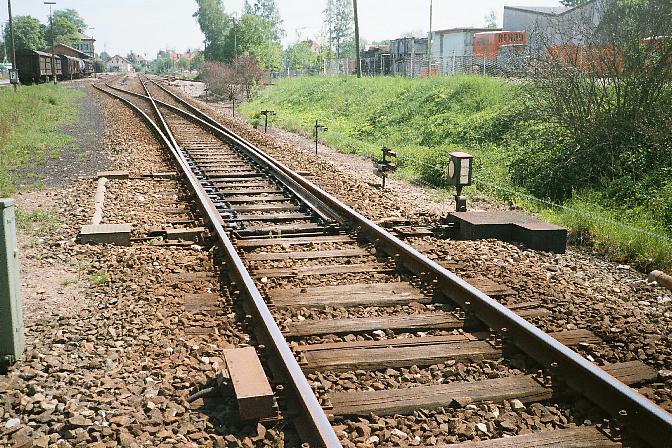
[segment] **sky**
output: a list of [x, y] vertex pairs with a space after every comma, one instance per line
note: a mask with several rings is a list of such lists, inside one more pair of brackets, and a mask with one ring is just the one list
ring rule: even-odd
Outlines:
[[[86, 32], [96, 38], [96, 52], [106, 51], [112, 55], [116, 54], [127, 55], [131, 50], [153, 59], [159, 50], [170, 49], [182, 52], [192, 48], [202, 48], [204, 38], [193, 16], [197, 3], [193, 0], [57, 0], [56, 9], [72, 8], [78, 10], [91, 29]], [[396, 38], [407, 32], [427, 32], [429, 28], [429, 0], [358, 0], [360, 36], [370, 42]], [[443, 29], [457, 27], [483, 26], [485, 15], [494, 9], [501, 25], [504, 6], [558, 6], [559, 0], [434, 0], [433, 29]], [[285, 44], [308, 38], [318, 39], [322, 28], [322, 14], [327, 0], [277, 0], [286, 33]], [[13, 15], [31, 15], [47, 23], [49, 7], [40, 0], [12, 0]], [[244, 0], [223, 0], [227, 13], [241, 12]], [[0, 23], [5, 26], [8, 19], [7, 4], [4, 0], [0, 4]]]

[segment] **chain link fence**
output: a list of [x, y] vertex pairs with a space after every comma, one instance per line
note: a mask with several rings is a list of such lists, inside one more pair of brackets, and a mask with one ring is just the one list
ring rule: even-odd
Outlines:
[[[363, 76], [396, 76], [411, 77], [446, 76], [466, 74], [489, 76], [522, 76], [528, 74], [531, 66], [531, 55], [526, 53], [506, 54], [499, 54], [495, 59], [470, 55], [459, 55], [455, 54], [450, 56], [430, 59], [425, 55], [412, 55], [405, 57], [399, 57], [393, 54], [383, 53], [372, 57], [362, 58], [360, 62]], [[340, 59], [324, 60], [321, 67], [297, 70], [287, 69], [273, 73], [271, 77], [276, 78], [325, 75], [329, 76], [352, 75], [356, 74], [356, 58], [342, 58]]]

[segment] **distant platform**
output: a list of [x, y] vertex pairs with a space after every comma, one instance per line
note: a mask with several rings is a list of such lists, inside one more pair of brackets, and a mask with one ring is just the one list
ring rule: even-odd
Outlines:
[[513, 211], [496, 211], [492, 212], [452, 212], [447, 217], [447, 223], [455, 223], [457, 236], [459, 239], [466, 240], [493, 239], [509, 242], [519, 242], [534, 250], [557, 253], [565, 253], [567, 241], [567, 229], [562, 227], [544, 222], [524, 213]]

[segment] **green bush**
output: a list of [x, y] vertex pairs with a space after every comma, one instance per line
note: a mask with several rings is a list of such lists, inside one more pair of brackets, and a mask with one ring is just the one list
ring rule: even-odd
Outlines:
[[[272, 109], [278, 113], [272, 125], [312, 136], [316, 118], [330, 129], [319, 137], [327, 144], [341, 151], [380, 158], [382, 145], [398, 151], [399, 175], [445, 188], [448, 152], [465, 151], [475, 155], [476, 186], [465, 190], [470, 195], [477, 189], [515, 205], [543, 214], [549, 220], [567, 226], [574, 241], [592, 244], [619, 260], [629, 260], [646, 269], [651, 266], [672, 267], [672, 253], [664, 241], [656, 247], [656, 237], [614, 225], [611, 221], [621, 221], [664, 236], [672, 234], [672, 153], [648, 152], [638, 145], [617, 162], [604, 159], [604, 147], [577, 146], [573, 137], [564, 128], [539, 119], [529, 100], [536, 93], [531, 85], [510, 83], [502, 79], [472, 76], [412, 79], [392, 77], [365, 78], [339, 77], [331, 78], [313, 77], [285, 80], [259, 94], [253, 102], [243, 105], [243, 113], [252, 118], [259, 110]], [[525, 199], [528, 192], [539, 198], [563, 202], [576, 211], [544, 205], [535, 200]], [[605, 163], [610, 166], [619, 162], [630, 175], [608, 178]], [[609, 141], [602, 135], [594, 138]]]

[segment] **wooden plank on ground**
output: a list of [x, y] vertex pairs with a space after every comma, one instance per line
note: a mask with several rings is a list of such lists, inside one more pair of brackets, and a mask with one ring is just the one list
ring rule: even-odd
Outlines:
[[238, 233], [259, 234], [265, 234], [282, 235], [282, 233], [288, 233], [288, 234], [301, 232], [324, 231], [326, 227], [313, 223], [301, 223], [297, 224], [272, 225], [254, 226], [247, 226], [241, 231]]
[[263, 177], [263, 175], [255, 171], [238, 172], [232, 173], [225, 171], [219, 170], [209, 170], [207, 174], [209, 179], [213, 180], [220, 179], [230, 179], [253, 178], [258, 178]]
[[185, 273], [173, 274], [168, 274], [165, 279], [170, 282], [180, 282], [187, 283], [196, 282], [213, 281], [217, 281], [218, 279], [215, 275], [209, 272], [183, 272]]
[[[506, 400], [517, 399], [524, 403], [545, 401], [553, 397], [552, 389], [541, 385], [532, 375], [519, 375], [510, 377], [468, 382], [461, 382], [390, 390], [372, 391], [340, 392], [331, 395], [330, 400], [333, 407], [329, 412], [334, 415], [356, 415], [367, 416], [371, 413], [381, 416], [399, 414], [406, 414], [420, 408], [430, 410], [456, 403], [463, 406], [469, 403], [478, 403], [486, 401], [500, 403]], [[636, 384], [656, 378], [657, 372], [639, 361], [605, 365], [602, 369], [627, 385]]]
[[305, 266], [293, 268], [280, 268], [256, 270], [252, 272], [252, 278], [292, 278], [321, 275], [351, 274], [362, 273], [385, 272], [390, 272], [396, 269], [380, 263], [363, 263], [361, 264], [325, 265], [315, 266]]
[[247, 181], [247, 179], [241, 179], [243, 180], [231, 181], [233, 180], [221, 181], [216, 181], [212, 183], [217, 187], [240, 188], [258, 188], [267, 187], [274, 184], [269, 181]]
[[261, 196], [245, 196], [227, 197], [224, 202], [231, 203], [247, 203], [270, 202], [287, 202], [292, 200], [290, 198], [279, 194], [275, 195]]
[[491, 297], [499, 297], [513, 295], [517, 295], [517, 292], [508, 286], [499, 284], [492, 280], [488, 278], [484, 277], [477, 277], [473, 278], [465, 278], [464, 280], [470, 284], [483, 292], [487, 295]]
[[304, 245], [326, 243], [339, 243], [354, 242], [355, 240], [351, 237], [347, 235], [327, 235], [323, 236], [304, 237], [290, 238], [262, 238], [239, 240], [236, 241], [236, 247], [241, 249], [252, 250], [263, 247], [267, 247], [281, 245], [285, 245], [289, 246], [296, 245]]
[[415, 337], [375, 340], [370, 340], [346, 342], [336, 342], [313, 344], [308, 344], [291, 347], [295, 353], [337, 350], [360, 348], [365, 348], [388, 347], [393, 346], [400, 347], [411, 346], [416, 347], [436, 343], [463, 342], [479, 340], [473, 333], [460, 333], [443, 336], [435, 336]]
[[219, 310], [219, 300], [220, 296], [217, 294], [212, 294], [206, 293], [204, 294], [185, 294], [183, 298], [184, 302], [184, 310], [191, 312], [206, 312], [211, 313]]
[[251, 195], [276, 194], [282, 193], [279, 188], [272, 187], [274, 188], [258, 188], [256, 189], [250, 188], [230, 189], [218, 188], [218, 192], [219, 194], [228, 196], [241, 195], [247, 196]]
[[391, 229], [396, 233], [403, 238], [433, 236], [433, 232], [429, 228], [425, 227], [417, 226], [399, 226]]
[[526, 303], [510, 304], [506, 305], [509, 309], [513, 311], [521, 317], [525, 319], [529, 319], [535, 317], [540, 317], [549, 316], [552, 314], [550, 310], [546, 308], [541, 304], [537, 302], [524, 302]]
[[627, 385], [632, 385], [645, 383], [657, 380], [659, 372], [638, 360], [619, 363], [615, 363], [602, 366], [602, 369], [622, 382]]
[[312, 218], [306, 214], [300, 213], [287, 213], [283, 214], [240, 214], [234, 218], [227, 218], [226, 221], [229, 222], [238, 222], [261, 221], [281, 221], [304, 220], [309, 220]]
[[253, 212], [297, 212], [301, 210], [301, 207], [295, 205], [287, 204], [289, 205], [265, 204], [259, 204], [261, 205], [241, 206], [231, 206], [232, 210], [240, 213]]
[[425, 296], [419, 289], [407, 282], [396, 282], [392, 283], [352, 284], [332, 286], [270, 290], [269, 296], [275, 306], [279, 308], [304, 307], [322, 309], [328, 306], [337, 307], [372, 306], [388, 306], [405, 305], [412, 302], [425, 303], [431, 303], [431, 298]]
[[274, 416], [275, 412], [274, 396], [269, 382], [254, 348], [248, 347], [224, 351], [224, 356], [228, 372], [232, 382], [238, 404], [241, 420], [255, 420]]
[[413, 330], [442, 329], [449, 330], [462, 328], [464, 322], [451, 314], [442, 312], [440, 313], [376, 317], [321, 320], [306, 320], [289, 324], [284, 334], [289, 337], [331, 334], [367, 332], [377, 330]]
[[[358, 369], [366, 369], [371, 370], [391, 367], [395, 368], [415, 366], [427, 366], [453, 360], [459, 362], [475, 362], [485, 359], [499, 359], [502, 355], [502, 350], [485, 341], [462, 334], [445, 336], [388, 339], [384, 340], [317, 344], [302, 346], [294, 351], [302, 353], [302, 368], [306, 371], [344, 371]], [[576, 330], [549, 334], [564, 345], [575, 345], [581, 342], [593, 342], [600, 339], [587, 330]]]
[[[460, 362], [477, 362], [485, 359], [492, 360], [498, 359], [501, 355], [501, 350], [494, 347], [486, 341], [449, 341], [451, 342], [416, 345], [412, 346], [396, 346], [392, 344], [388, 347], [377, 347], [355, 348], [326, 351], [324, 350], [303, 352], [305, 357], [302, 361], [301, 366], [305, 371], [328, 371], [371, 370], [417, 366], [427, 366], [453, 360]], [[425, 338], [412, 338], [421, 340]]]
[[594, 427], [590, 426], [578, 427], [548, 431], [542, 431], [534, 433], [502, 438], [473, 442], [465, 442], [460, 444], [436, 445], [430, 448], [457, 448], [461, 447], [466, 448], [618, 448], [622, 447], [622, 443], [613, 441]]
[[469, 382], [456, 382], [444, 384], [378, 391], [337, 392], [329, 395], [332, 407], [328, 413], [335, 415], [352, 415], [367, 416], [371, 413], [380, 416], [399, 414], [407, 414], [419, 409], [433, 410], [442, 407], [449, 406], [454, 403], [462, 405], [487, 401], [500, 403], [506, 400], [517, 399], [524, 403], [543, 401], [549, 400], [552, 396], [552, 389], [543, 386], [530, 375], [519, 375], [508, 377]]
[[368, 256], [370, 254], [367, 250], [359, 248], [355, 248], [353, 249], [325, 250], [326, 251], [309, 251], [287, 252], [278, 252], [250, 254], [244, 256], [245, 259], [251, 261], [271, 261], [288, 260], [311, 259], [336, 258], [342, 258]]

